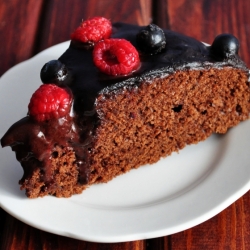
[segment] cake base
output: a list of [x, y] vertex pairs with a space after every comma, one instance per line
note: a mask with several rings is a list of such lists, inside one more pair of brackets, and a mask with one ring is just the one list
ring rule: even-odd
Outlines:
[[206, 70], [192, 70], [178, 71], [173, 74], [142, 82], [129, 88], [114, 90], [116, 94], [112, 92], [100, 94], [97, 98], [96, 107], [99, 119], [99, 125], [94, 132], [94, 140], [89, 150], [90, 167], [89, 182], [86, 186], [79, 183], [79, 169], [76, 163], [76, 157], [71, 148], [56, 146], [50, 158], [53, 181], [48, 185], [42, 181], [43, 171], [37, 163], [37, 169], [26, 179], [28, 169], [24, 167], [24, 178], [20, 179], [21, 189], [25, 189], [29, 198], [41, 197], [49, 194], [59, 197], [66, 197], [80, 193], [86, 188], [94, 183], [107, 182], [119, 175], [149, 163], [155, 163], [162, 157], [166, 157], [190, 144], [195, 144], [206, 139], [213, 133], [226, 133], [229, 128], [235, 126], [240, 122], [249, 118], [250, 104], [250, 93], [247, 73], [242, 70], [228, 67], [218, 69], [214, 68]]

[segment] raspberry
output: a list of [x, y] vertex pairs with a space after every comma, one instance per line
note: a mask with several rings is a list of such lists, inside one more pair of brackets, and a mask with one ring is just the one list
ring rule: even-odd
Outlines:
[[140, 62], [139, 55], [135, 47], [128, 41], [124, 39], [106, 39], [101, 41], [95, 45], [93, 52], [93, 59], [94, 63], [99, 70], [109, 75], [115, 76], [122, 75], [126, 75], [139, 68]]
[[112, 30], [112, 26], [111, 22], [107, 19], [103, 17], [96, 17], [92, 18], [82, 22], [80, 26], [71, 34], [71, 39], [85, 43], [95, 43], [103, 39], [109, 38], [111, 34]]
[[60, 118], [64, 116], [68, 113], [70, 112], [72, 100], [71, 94], [65, 89], [59, 87], [53, 84], [44, 84], [39, 87], [32, 96], [30, 102], [28, 106], [30, 116], [32, 116], [36, 121], [41, 122], [47, 120], [49, 120], [55, 118]]

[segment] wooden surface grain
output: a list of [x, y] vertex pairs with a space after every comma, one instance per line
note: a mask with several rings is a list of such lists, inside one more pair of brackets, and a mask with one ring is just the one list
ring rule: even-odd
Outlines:
[[1, 42], [0, 55], [1, 57], [0, 74], [1, 75], [8, 69], [18, 63], [29, 58], [34, 55], [33, 50], [35, 45], [35, 41], [36, 35], [38, 31], [38, 25], [40, 18], [40, 14], [42, 6], [42, 0], [25, 0], [23, 4], [18, 4], [21, 2], [17, 0], [10, 1], [8, 0], [0, 0], [0, 34]]
[[[0, 54], [1, 58], [0, 75], [16, 64], [33, 56], [39, 52], [55, 44], [68, 40], [71, 32], [84, 19], [94, 16], [104, 16], [114, 21], [120, 21], [143, 25], [153, 22], [164, 28], [168, 28], [194, 37], [204, 42], [211, 43], [216, 35], [223, 33], [232, 33], [239, 38], [241, 44], [240, 55], [250, 67], [249, 49], [250, 39], [250, 1], [244, 0], [160, 0], [156, 1], [146, 0], [128, 0], [124, 1], [116, 0], [24, 0], [0, 0], [0, 35], [1, 39]], [[130, 242], [106, 244], [92, 243], [60, 236], [39, 230], [27, 225], [8, 214], [0, 208], [0, 250], [7, 250], [56, 249], [111, 250], [182, 250], [186, 249], [190, 250], [245, 249], [250, 249], [250, 191], [233, 204], [213, 218], [193, 228], [168, 236], [151, 239]]]

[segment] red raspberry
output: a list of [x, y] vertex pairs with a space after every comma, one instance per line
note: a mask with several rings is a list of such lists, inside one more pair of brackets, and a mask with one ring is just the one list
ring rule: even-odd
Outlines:
[[29, 105], [28, 104], [29, 113], [36, 121], [41, 122], [47, 120], [49, 120], [55, 118], [60, 118], [64, 116], [68, 113], [70, 112], [72, 100], [71, 94], [68, 91], [53, 84], [44, 84], [39, 87], [32, 96]]
[[95, 17], [93, 18], [92, 18], [82, 22], [80, 26], [71, 34], [71, 38], [72, 40], [76, 40], [84, 43], [91, 42], [95, 43], [103, 39], [109, 38], [111, 34], [112, 30], [112, 26], [111, 22], [107, 19], [103, 17]]
[[122, 75], [126, 75], [139, 68], [140, 64], [139, 54], [134, 46], [128, 41], [124, 39], [106, 39], [101, 41], [95, 45], [93, 52], [93, 59], [94, 63], [102, 72], [113, 76]]

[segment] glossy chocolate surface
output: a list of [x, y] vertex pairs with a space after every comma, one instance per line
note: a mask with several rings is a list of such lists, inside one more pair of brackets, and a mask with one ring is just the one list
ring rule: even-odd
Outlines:
[[[65, 78], [65, 83], [71, 90], [74, 97], [74, 115], [69, 115], [63, 118], [42, 123], [35, 122], [28, 116], [15, 123], [6, 133], [1, 140], [2, 147], [11, 146], [16, 153], [17, 160], [20, 161], [24, 169], [24, 174], [21, 182], [28, 178], [32, 172], [32, 169], [39, 168], [43, 170], [44, 174], [44, 178], [47, 188], [53, 188], [53, 183], [50, 173], [49, 160], [52, 156], [56, 145], [68, 146], [73, 148], [76, 153], [77, 160], [77, 164], [79, 168], [79, 183], [84, 184], [88, 184], [89, 168], [89, 162], [88, 157], [95, 129], [99, 121], [98, 112], [95, 108], [96, 97], [100, 94], [109, 95], [113, 95], [124, 88], [131, 88], [139, 86], [144, 81], [150, 81], [156, 77], [161, 77], [173, 73], [178, 70], [199, 70], [208, 69], [213, 67], [218, 68], [229, 66], [240, 68], [248, 72], [246, 66], [236, 54], [224, 59], [218, 59], [211, 47], [204, 44], [194, 39], [168, 30], [164, 30], [166, 38], [166, 47], [159, 53], [154, 55], [143, 53], [140, 54], [141, 64], [140, 68], [136, 71], [127, 76], [117, 77], [109, 76], [102, 73], [97, 69], [93, 63], [91, 46], [87, 46], [78, 42], [71, 42], [70, 46], [59, 59], [66, 66], [69, 76]], [[112, 38], [123, 38], [129, 40], [137, 49], [136, 36], [142, 27], [120, 23], [113, 24], [113, 31]]]

